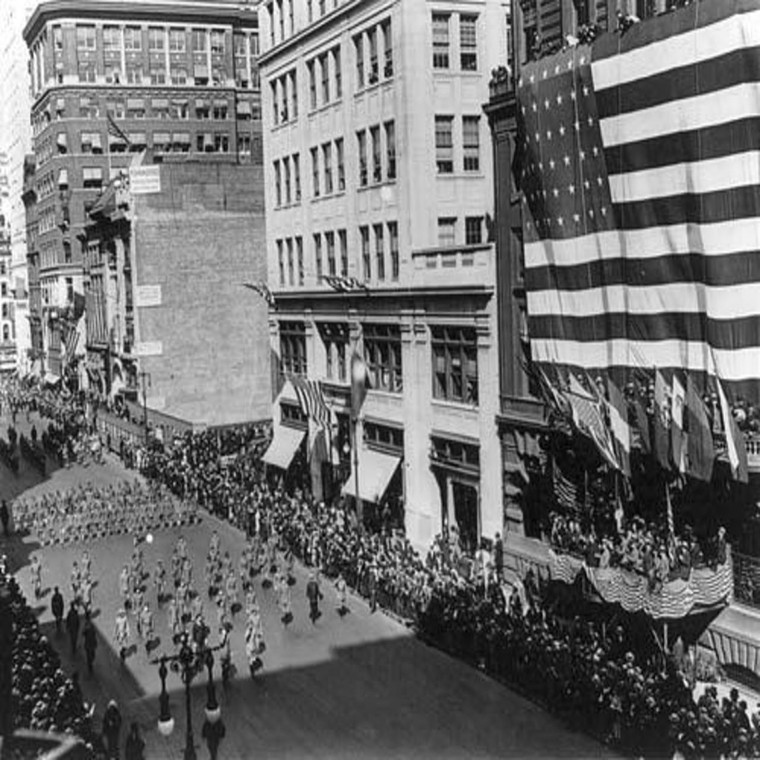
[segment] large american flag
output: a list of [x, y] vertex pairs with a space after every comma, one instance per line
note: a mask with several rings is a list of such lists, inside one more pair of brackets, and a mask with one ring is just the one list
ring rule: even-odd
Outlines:
[[620, 378], [637, 370], [674, 369], [719, 376], [732, 391], [758, 397], [760, 370], [760, 75], [760, 0], [703, 0], [671, 13], [636, 24], [623, 35], [611, 34], [525, 66], [518, 84], [517, 170], [524, 194], [523, 223], [527, 301], [533, 360], [549, 365], [611, 371]]
[[294, 375], [289, 375], [288, 378], [292, 385], [301, 408], [306, 416], [314, 420], [319, 427], [329, 430], [332, 422], [332, 417], [330, 409], [327, 405], [321, 383], [317, 380], [309, 379]]

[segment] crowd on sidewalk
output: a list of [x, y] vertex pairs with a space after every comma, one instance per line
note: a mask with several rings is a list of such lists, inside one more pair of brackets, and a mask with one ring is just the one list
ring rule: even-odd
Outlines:
[[[611, 631], [590, 620], [568, 619], [549, 605], [546, 584], [531, 577], [510, 587], [502, 583], [500, 560], [484, 545], [471, 562], [472, 572], [462, 572], [460, 541], [455, 531], [437, 537], [433, 548], [424, 559], [400, 532], [368, 533], [344, 504], [325, 505], [300, 492], [287, 493], [267, 480], [260, 454], [265, 445], [261, 428], [253, 427], [223, 435], [209, 432], [177, 438], [170, 450], [156, 445], [143, 457], [143, 474], [185, 500], [193, 500], [252, 535], [275, 539], [283, 551], [295, 553], [304, 563], [350, 585], [368, 599], [371, 609], [386, 608], [405, 618], [423, 640], [490, 673], [628, 755], [647, 757], [747, 757], [760, 756], [760, 715], [734, 697], [719, 702], [712, 692], [695, 702], [689, 683], [672, 659], [638, 651], [622, 626]], [[632, 552], [647, 548], [649, 527], [637, 526], [620, 561], [629, 561]], [[555, 539], [568, 542], [573, 531], [565, 526], [567, 536], [558, 534]], [[656, 534], [651, 533], [654, 552]]]

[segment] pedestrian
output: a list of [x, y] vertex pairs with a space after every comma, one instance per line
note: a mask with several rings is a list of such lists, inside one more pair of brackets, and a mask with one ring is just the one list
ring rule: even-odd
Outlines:
[[139, 614], [140, 626], [140, 633], [145, 643], [146, 654], [149, 654], [151, 641], [152, 641], [154, 633], [154, 625], [153, 614], [148, 603], [146, 602]]
[[79, 616], [76, 608], [75, 601], [71, 601], [70, 608], [66, 620], [67, 631], [70, 639], [72, 656], [76, 654], [76, 649], [80, 624]]
[[77, 562], [75, 560], [72, 567], [71, 576], [72, 597], [75, 602], [79, 599], [81, 586], [81, 573]]
[[206, 719], [202, 728], [202, 736], [206, 741], [209, 751], [211, 760], [217, 760], [219, 746], [226, 733], [224, 722], [220, 719], [213, 722]]
[[119, 741], [119, 737], [122, 719], [119, 709], [115, 700], [110, 700], [103, 717], [103, 734], [106, 740], [107, 750], [109, 760], [118, 760], [120, 754]]
[[94, 585], [91, 579], [87, 577], [84, 577], [80, 587], [80, 597], [85, 613], [89, 615], [92, 611], [93, 605], [93, 593]]
[[501, 582], [503, 573], [504, 555], [504, 548], [502, 538], [499, 532], [496, 532], [494, 540], [494, 552], [493, 557], [495, 573], [499, 583]]
[[83, 632], [83, 640], [88, 670], [91, 675], [93, 672], [93, 667], [97, 645], [97, 634], [88, 614], [86, 614], [85, 620], [85, 624]]
[[338, 601], [338, 606], [337, 610], [339, 615], [343, 618], [349, 611], [346, 603], [347, 599], [347, 584], [341, 572], [338, 577], [335, 584]]
[[276, 588], [278, 596], [279, 605], [282, 612], [282, 623], [287, 626], [293, 620], [292, 607], [292, 600], [291, 589], [287, 582], [287, 578], [283, 572], [278, 572], [276, 579]]
[[182, 623], [179, 608], [177, 602], [174, 597], [171, 597], [169, 601], [168, 614], [168, 620], [170, 631], [171, 631], [172, 641], [176, 643], [178, 637], [182, 630]]
[[41, 596], [42, 582], [41, 573], [42, 575], [42, 566], [38, 555], [33, 555], [31, 562], [30, 571], [35, 599], [37, 599]]
[[319, 601], [323, 598], [315, 572], [310, 572], [306, 588], [306, 593], [310, 606], [310, 618], [313, 624], [315, 624], [317, 619], [321, 616], [321, 612], [319, 610]]
[[58, 586], [56, 586], [51, 600], [51, 610], [55, 618], [56, 626], [56, 631], [59, 635], [61, 631], [61, 624], [63, 619], [64, 607], [64, 601]]
[[2, 525], [4, 536], [7, 537], [10, 535], [9, 527], [10, 523], [10, 513], [8, 505], [5, 499], [3, 499], [0, 505], [0, 521]]
[[138, 724], [136, 722], [132, 722], [125, 746], [125, 760], [144, 760], [144, 755], [145, 743], [140, 735]]
[[119, 576], [119, 590], [122, 598], [122, 602], [125, 606], [129, 605], [131, 586], [129, 567], [125, 564], [122, 569]]
[[91, 580], [92, 576], [92, 563], [91, 558], [88, 551], [84, 550], [81, 560], [80, 564], [81, 572], [81, 576], [83, 580]]
[[119, 648], [119, 653], [122, 663], [125, 662], [127, 653], [127, 645], [130, 634], [129, 623], [125, 608], [120, 608], [117, 613], [115, 624], [114, 638]]
[[157, 595], [157, 605], [160, 606], [165, 598], [166, 588], [166, 570], [162, 561], [159, 557], [154, 573], [154, 579]]

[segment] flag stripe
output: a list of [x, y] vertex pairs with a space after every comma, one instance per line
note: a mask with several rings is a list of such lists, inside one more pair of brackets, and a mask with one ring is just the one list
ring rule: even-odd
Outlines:
[[712, 159], [726, 156], [734, 152], [746, 152], [760, 149], [760, 117], [755, 116], [747, 118], [729, 121], [701, 129], [688, 130], [678, 133], [657, 136], [646, 140], [636, 141], [623, 145], [619, 145], [605, 151], [605, 160], [610, 176], [632, 171], [640, 171], [665, 165], [693, 162], [702, 159]]
[[[660, 75], [668, 77], [680, 76], [680, 68], [689, 71], [702, 71], [698, 64], [730, 54], [741, 48], [760, 45], [760, 10], [753, 10], [744, 14], [732, 15], [697, 28], [677, 34], [672, 33], [663, 39], [646, 44], [618, 55], [598, 58], [596, 48], [592, 66], [596, 88], [600, 91], [633, 82], [645, 81]], [[700, 2], [702, 8], [710, 3]], [[672, 68], [675, 61], [679, 67]], [[690, 23], [684, 17], [683, 23]], [[692, 20], [690, 27], [696, 25]]]
[[692, 97], [673, 99], [660, 105], [599, 120], [605, 150], [621, 144], [654, 138], [664, 134], [679, 133], [685, 129], [704, 128], [740, 119], [750, 118], [757, 115], [757, 103], [760, 96], [760, 82], [746, 82], [718, 91]]
[[[709, 50], [700, 48], [691, 50], [699, 56], [700, 60], [697, 64], [685, 63], [692, 56], [688, 55], [684, 58], [676, 57], [656, 62], [667, 67], [647, 76], [643, 69], [633, 81], [605, 89], [601, 86], [599, 69], [592, 62], [599, 118], [606, 118], [668, 103], [675, 91], [682, 97], [691, 97], [716, 91], [748, 81], [760, 81], [760, 70], [758, 66], [758, 55], [760, 43], [760, 13], [755, 13], [759, 27], [750, 31], [748, 38], [740, 40], [729, 48], [722, 47], [712, 57]], [[713, 29], [703, 31], [703, 36], [709, 37]], [[678, 67], [666, 68], [678, 61]], [[646, 56], [650, 57], [649, 51], [645, 49]]]
[[575, 265], [559, 266], [549, 265], [533, 267], [526, 272], [526, 283], [530, 290], [539, 291], [555, 288], [564, 291], [576, 291], [618, 285], [627, 285], [635, 287], [649, 287], [692, 280], [704, 282], [708, 286], [718, 288], [760, 281], [760, 248], [727, 255], [707, 255], [699, 253], [672, 254], [655, 258], [618, 258], [593, 260]]
[[582, 317], [553, 314], [531, 318], [531, 329], [538, 334], [548, 334], [559, 340], [576, 342], [580, 344], [597, 340], [601, 337], [608, 339], [622, 339], [633, 338], [640, 341], [665, 341], [674, 339], [689, 342], [698, 342], [707, 336], [712, 346], [725, 350], [746, 349], [756, 346], [760, 329], [760, 314], [738, 320], [723, 321], [705, 320], [704, 315], [683, 313], [671, 313], [655, 314], [633, 318], [625, 313], [602, 312], [597, 315]]
[[757, 185], [760, 181], [760, 151], [735, 152], [734, 154], [717, 158], [674, 164], [609, 176], [610, 188], [612, 201], [616, 203], [625, 203], [647, 201], [653, 198], [667, 198], [678, 195], [682, 196], [722, 191], [744, 185], [746, 186]]

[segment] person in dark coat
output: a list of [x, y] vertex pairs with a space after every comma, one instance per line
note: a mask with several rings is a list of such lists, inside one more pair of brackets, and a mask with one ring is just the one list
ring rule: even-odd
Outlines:
[[76, 649], [80, 624], [79, 616], [76, 609], [75, 603], [72, 601], [66, 620], [66, 626], [69, 636], [71, 644], [71, 650], [72, 656], [76, 653]]
[[3, 532], [6, 537], [10, 536], [9, 535], [10, 513], [6, 500], [3, 500], [0, 506], [0, 521], [2, 524]]
[[313, 624], [314, 624], [321, 614], [319, 610], [319, 601], [323, 596], [315, 573], [310, 573], [306, 588], [306, 593], [310, 606], [310, 618]]
[[501, 535], [497, 532], [494, 539], [494, 548], [493, 557], [495, 573], [499, 582], [501, 582], [503, 575], [504, 553], [504, 548]]
[[144, 760], [144, 755], [145, 743], [140, 735], [138, 724], [136, 722], [132, 722], [125, 746], [125, 760]]
[[64, 601], [58, 587], [56, 585], [51, 601], [51, 610], [55, 618], [56, 626], [56, 632], [60, 635], [64, 611]]
[[108, 756], [110, 760], [119, 759], [119, 737], [122, 719], [119, 709], [115, 700], [110, 700], [103, 717], [103, 734], [106, 740]]
[[209, 751], [211, 760], [217, 760], [219, 746], [223, 737], [225, 736], [226, 730], [223, 721], [220, 719], [213, 723], [208, 720], [205, 721], [202, 728], [202, 736], [206, 741]]
[[87, 615], [83, 632], [83, 640], [89, 674], [92, 674], [93, 670], [93, 666], [97, 645], [97, 637], [95, 629], [90, 619], [89, 615]]

